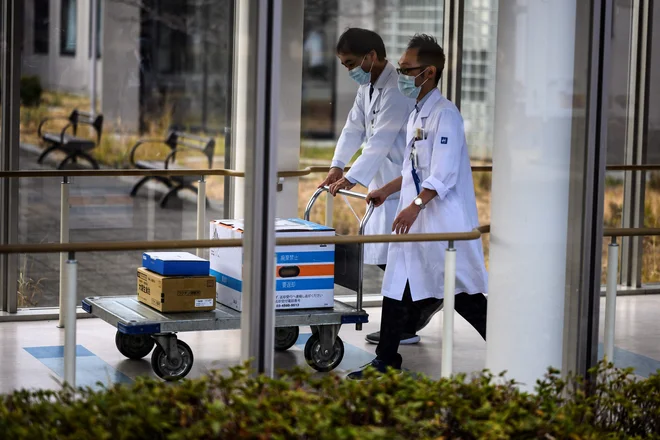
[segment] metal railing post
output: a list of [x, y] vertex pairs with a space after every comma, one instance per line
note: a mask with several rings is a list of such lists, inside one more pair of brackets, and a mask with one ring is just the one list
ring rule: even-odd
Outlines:
[[[63, 177], [61, 184], [61, 196], [60, 229], [60, 243], [69, 243], [69, 214], [70, 210], [69, 197], [69, 193], [70, 185], [68, 177]], [[64, 302], [64, 297], [66, 294], [66, 276], [67, 276], [65, 268], [67, 259], [67, 253], [61, 253], [59, 271], [60, 275], [59, 288], [59, 318], [58, 327], [62, 328], [65, 327], [66, 317], [66, 313], [67, 311]]]
[[451, 376], [452, 372], [453, 342], [454, 322], [455, 297], [456, 265], [456, 251], [453, 241], [449, 241], [448, 247], [445, 252], [445, 268], [444, 291], [443, 318], [442, 351], [441, 374], [442, 378], [447, 378]]
[[616, 237], [612, 237], [612, 240], [608, 247], [608, 258], [607, 273], [605, 319], [604, 342], [604, 352], [605, 358], [609, 363], [614, 361], [615, 322], [616, 308], [617, 284], [619, 258], [619, 246], [616, 241]]
[[[206, 185], [205, 176], [200, 176], [200, 180], [198, 181], [197, 204], [197, 226], [196, 239], [201, 240], [205, 238], [205, 232], [207, 228], [205, 225], [206, 205]], [[203, 257], [204, 249], [198, 247], [196, 251], [198, 257]]]
[[76, 314], [77, 292], [77, 263], [75, 259], [75, 255], [72, 251], [68, 256], [66, 263], [65, 292], [65, 305], [66, 311], [64, 349], [64, 381], [72, 387], [76, 387]]
[[332, 227], [333, 223], [333, 213], [334, 197], [328, 192], [326, 195], [325, 219], [325, 225], [329, 227]]

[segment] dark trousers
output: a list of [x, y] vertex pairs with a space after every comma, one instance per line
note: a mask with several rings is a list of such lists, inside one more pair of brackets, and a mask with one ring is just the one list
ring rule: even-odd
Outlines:
[[[411, 310], [407, 317], [404, 321], [403, 333], [410, 335], [416, 335], [417, 325], [420, 319], [420, 312], [423, 307], [419, 306], [421, 307]], [[378, 267], [384, 271], [386, 270], [386, 265], [378, 265]], [[423, 305], [429, 306], [432, 305], [433, 301], [431, 300]]]
[[[418, 321], [421, 310], [438, 300], [431, 298], [413, 302], [409, 284], [407, 282], [401, 302], [384, 296], [383, 300], [380, 333], [380, 341], [376, 350], [377, 358], [395, 368], [400, 368], [401, 358], [398, 354], [398, 350], [401, 337], [408, 322], [416, 316]], [[455, 310], [478, 331], [484, 340], [486, 339], [487, 298], [482, 294], [470, 295], [466, 293], [455, 294]]]

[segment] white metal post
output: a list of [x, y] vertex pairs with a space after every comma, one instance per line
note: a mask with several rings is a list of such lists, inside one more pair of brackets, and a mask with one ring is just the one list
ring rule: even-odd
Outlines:
[[[70, 209], [69, 200], [69, 191], [70, 185], [68, 177], [63, 177], [61, 184], [61, 201], [60, 205], [61, 209], [60, 216], [60, 243], [69, 243], [69, 213]], [[60, 253], [60, 263], [59, 302], [59, 320], [58, 327], [62, 328], [65, 327], [66, 315], [66, 309], [64, 299], [65, 294], [66, 296], [66, 277], [67, 275], [65, 269], [67, 257], [67, 253]]]
[[[197, 203], [197, 231], [196, 238], [200, 240], [204, 239], [207, 228], [205, 224], [206, 206], [206, 187], [205, 176], [201, 176], [198, 182]], [[198, 248], [196, 251], [198, 257], [203, 257], [205, 249]]]
[[74, 387], [76, 386], [76, 314], [77, 292], [77, 264], [74, 254], [70, 252], [66, 265], [66, 270], [65, 285], [66, 289], [65, 294], [66, 315], [65, 328], [64, 353], [64, 378], [65, 382]]
[[97, 6], [97, 0], [90, 0], [91, 16], [91, 27], [90, 34], [91, 40], [90, 42], [91, 46], [90, 57], [91, 55], [90, 74], [90, 114], [95, 118], [97, 106], [96, 102], [97, 80], [97, 36], [98, 32], [97, 19], [97, 15], [99, 12]]
[[333, 206], [334, 198], [328, 191], [326, 194], [325, 221], [325, 225], [329, 227], [332, 227], [333, 223]]
[[447, 249], [445, 252], [445, 270], [444, 289], [443, 312], [442, 358], [441, 369], [441, 376], [445, 378], [450, 377], [452, 373], [453, 339], [454, 326], [455, 292], [456, 266], [456, 252], [453, 241], [450, 241]]
[[605, 322], [604, 339], [604, 351], [605, 359], [609, 362], [614, 362], [614, 356], [615, 322], [617, 286], [619, 246], [616, 242], [616, 237], [612, 237], [612, 241], [608, 247], [608, 256], [606, 294]]

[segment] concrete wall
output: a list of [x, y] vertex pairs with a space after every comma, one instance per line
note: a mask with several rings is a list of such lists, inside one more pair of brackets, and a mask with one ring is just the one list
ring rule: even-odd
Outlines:
[[[77, 0], [77, 27], [76, 50], [75, 56], [65, 55], [60, 55], [61, 0], [51, 0], [49, 14], [50, 19], [49, 34], [49, 54], [34, 54], [34, 0], [26, 0], [25, 5], [24, 24], [24, 42], [22, 56], [22, 75], [37, 75], [41, 78], [44, 88], [54, 90], [83, 94], [89, 93], [90, 69], [89, 46], [90, 19], [89, 0]], [[103, 62], [98, 60], [97, 81], [101, 82]]]

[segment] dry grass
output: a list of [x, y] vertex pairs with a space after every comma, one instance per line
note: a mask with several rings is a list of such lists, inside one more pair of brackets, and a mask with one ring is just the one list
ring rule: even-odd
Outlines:
[[[45, 147], [44, 143], [38, 136], [37, 132], [40, 122], [47, 117], [57, 117], [58, 119], [47, 122], [43, 130], [58, 133], [69, 123], [66, 119], [75, 108], [87, 112], [90, 106], [88, 98], [75, 95], [56, 92], [45, 91], [42, 98], [42, 105], [33, 108], [21, 107], [20, 116], [20, 142]], [[157, 139], [163, 140], [172, 122], [169, 116], [172, 112], [167, 110], [170, 106], [166, 106], [162, 117], [152, 120], [143, 134], [139, 135], [122, 127], [121, 121], [104, 121], [104, 129], [100, 144], [93, 152], [94, 157], [102, 164], [115, 168], [124, 168], [129, 166], [129, 157], [131, 149], [137, 141], [144, 138]], [[140, 147], [136, 155], [137, 160], [164, 160], [170, 151], [164, 144], [150, 143]], [[204, 157], [196, 153], [185, 152], [177, 155], [177, 164], [192, 168], [205, 168], [204, 162], [198, 160]], [[95, 139], [95, 134], [92, 128], [87, 126], [80, 126], [77, 132], [79, 136]], [[223, 156], [225, 147], [224, 137], [216, 137], [216, 156]], [[116, 127], [114, 131], [109, 130], [110, 125]]]

